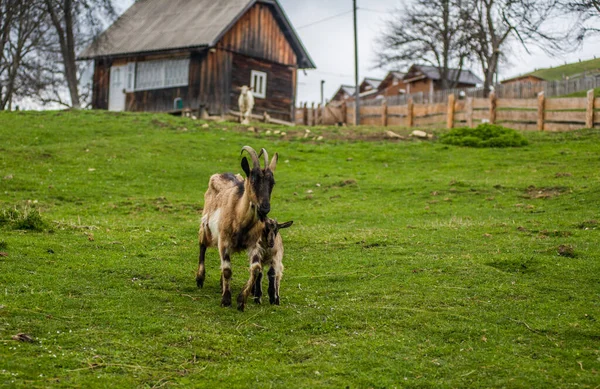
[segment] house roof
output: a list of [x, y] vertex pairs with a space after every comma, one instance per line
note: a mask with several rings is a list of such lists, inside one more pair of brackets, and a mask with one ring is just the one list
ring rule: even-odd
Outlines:
[[341, 92], [342, 92], [348, 95], [349, 96], [354, 96], [355, 94], [356, 89], [355, 86], [345, 85], [341, 85], [338, 89], [334, 94], [332, 100], [334, 100], [337, 95]]
[[365, 83], [370, 86], [374, 89], [378, 89], [379, 86], [383, 80], [379, 79], [371, 78], [364, 78], [364, 79], [360, 86], [362, 87]]
[[536, 79], [540, 81], [544, 81], [546, 80], [542, 78], [534, 75], [532, 74], [523, 74], [525, 75], [521, 75], [506, 79], [502, 80], [501, 83], [502, 84], [511, 82], [516, 81], [524, 80], [529, 78]]
[[133, 54], [159, 52], [181, 49], [204, 48], [215, 46], [222, 37], [251, 7], [260, 2], [271, 5], [275, 15], [298, 58], [299, 68], [315, 68], [314, 64], [282, 8], [277, 0], [138, 0], [88, 47], [79, 55], [78, 59], [90, 59], [107, 56], [121, 56]]
[[[434, 66], [422, 65], [412, 65], [404, 78], [405, 82], [417, 77], [422, 76], [434, 80], [440, 80], [441, 78], [438, 68]], [[458, 83], [476, 85], [484, 82], [472, 72], [466, 69], [462, 69], [458, 78]], [[450, 68], [448, 78], [451, 80], [455, 80], [460, 69], [456, 69]]]
[[391, 85], [392, 84], [394, 80], [403, 80], [403, 79], [406, 74], [406, 73], [398, 71], [390, 71], [385, 77], [379, 86], [380, 89], [384, 89]]

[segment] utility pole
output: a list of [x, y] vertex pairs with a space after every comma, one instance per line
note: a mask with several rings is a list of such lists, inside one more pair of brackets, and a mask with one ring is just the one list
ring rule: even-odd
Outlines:
[[324, 104], [324, 88], [325, 80], [321, 80], [321, 90], [320, 88], [321, 96], [321, 106], [325, 105]]
[[357, 28], [357, 11], [356, 0], [353, 0], [353, 7], [354, 29], [354, 40], [355, 72], [355, 125], [360, 125], [360, 111], [359, 88], [359, 81], [358, 58], [358, 51]]

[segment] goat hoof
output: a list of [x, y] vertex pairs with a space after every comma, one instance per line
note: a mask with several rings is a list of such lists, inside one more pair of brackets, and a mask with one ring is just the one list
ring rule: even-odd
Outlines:
[[256, 297], [255, 296], [254, 301], [256, 304], [259, 304], [263, 303], [261, 301], [261, 297]]
[[221, 306], [224, 307], [229, 307], [232, 305], [231, 298], [231, 293], [230, 291], [226, 291], [224, 295], [222, 297]]
[[242, 312], [244, 311], [245, 305], [244, 296], [240, 293], [237, 298], [237, 309]]
[[196, 283], [198, 288], [202, 288], [204, 283], [205, 277], [205, 273], [203, 270], [202, 272], [198, 272], [196, 275]]

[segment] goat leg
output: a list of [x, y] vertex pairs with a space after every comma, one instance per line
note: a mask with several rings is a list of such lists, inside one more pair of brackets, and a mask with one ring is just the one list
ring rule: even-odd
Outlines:
[[225, 248], [221, 248], [220, 252], [221, 256], [221, 278], [222, 292], [222, 296], [221, 307], [227, 307], [231, 306], [231, 290], [230, 283], [232, 276], [230, 257], [228, 250]]
[[258, 275], [255, 282], [253, 290], [254, 302], [257, 304], [261, 304], [262, 290], [262, 284], [263, 272], [261, 271]]
[[196, 283], [198, 288], [202, 288], [204, 283], [205, 277], [205, 267], [204, 263], [205, 259], [205, 255], [207, 247], [203, 244], [201, 242], [200, 246], [199, 259], [199, 263], [197, 272], [196, 277]]
[[246, 305], [247, 299], [254, 287], [257, 279], [262, 271], [262, 267], [261, 265], [259, 256], [255, 255], [252, 258], [252, 262], [250, 266], [250, 277], [246, 284], [241, 291], [237, 298], [237, 306], [238, 310], [243, 311]]

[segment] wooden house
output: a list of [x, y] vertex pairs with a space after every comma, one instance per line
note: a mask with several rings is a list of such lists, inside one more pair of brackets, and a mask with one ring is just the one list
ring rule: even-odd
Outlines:
[[339, 89], [335, 93], [330, 101], [330, 103], [336, 104], [340, 104], [344, 101], [351, 101], [355, 98], [354, 97], [356, 89], [355, 86], [345, 85], [341, 85]]
[[[433, 66], [419, 65], [412, 65], [409, 69], [403, 80], [406, 85], [406, 93], [414, 94], [419, 92], [428, 93], [432, 93], [442, 89], [442, 80], [438, 68]], [[458, 73], [459, 69], [450, 69], [448, 77], [451, 82], [457, 81], [453, 88], [465, 88], [474, 87], [478, 84], [482, 84], [484, 82], [469, 70], [463, 69]]]
[[270, 0], [138, 0], [87, 48], [79, 55], [80, 60], [94, 60], [92, 108], [119, 111], [174, 111], [186, 108], [196, 110], [204, 108], [211, 114], [225, 114], [232, 110], [238, 111], [239, 86], [247, 85], [253, 87], [255, 99], [254, 113], [268, 112], [274, 118], [291, 121], [294, 116], [297, 70], [316, 68], [278, 1]]
[[369, 99], [376, 98], [378, 93], [380, 84], [381, 84], [382, 80], [373, 78], [366, 77], [359, 85], [359, 95], [361, 99]]
[[546, 80], [540, 77], [530, 74], [524, 74], [526, 75], [522, 75], [514, 77], [501, 81], [501, 84], [511, 84], [528, 83], [533, 84], [540, 83], [546, 81]]
[[379, 85], [379, 94], [385, 97], [397, 96], [406, 93], [406, 85], [403, 80], [406, 74], [402, 72], [396, 71], [390, 71]]

